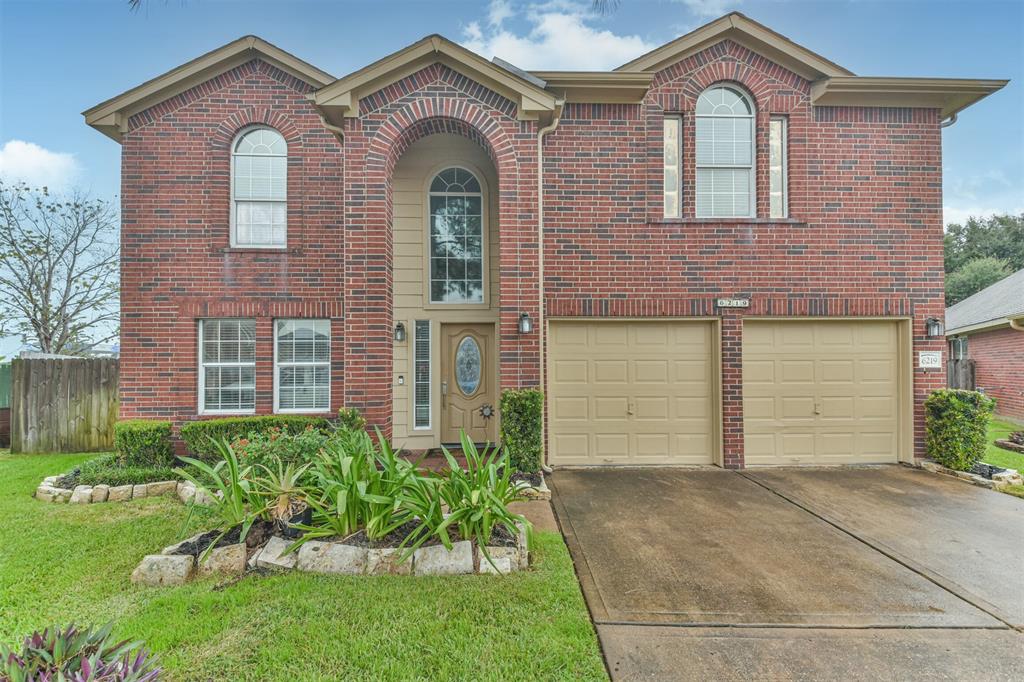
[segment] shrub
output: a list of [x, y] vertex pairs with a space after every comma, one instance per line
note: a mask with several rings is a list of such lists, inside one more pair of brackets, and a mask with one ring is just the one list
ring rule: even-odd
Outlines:
[[55, 627], [35, 632], [24, 639], [20, 650], [13, 650], [5, 645], [0, 645], [0, 679], [15, 682], [41, 680], [102, 680], [106, 682], [151, 682], [158, 679], [160, 671], [155, 665], [155, 660], [141, 646], [141, 642], [114, 642], [110, 636], [112, 623], [94, 631], [90, 628], [80, 629], [71, 623], [65, 630]]
[[167, 421], [133, 420], [124, 420], [116, 423], [114, 427], [114, 442], [121, 461], [128, 466], [149, 467], [174, 465], [174, 456], [171, 441], [171, 423]]
[[88, 485], [92, 486], [103, 484], [114, 486], [172, 480], [179, 478], [171, 466], [147, 467], [141, 466], [123, 465], [118, 455], [110, 454], [94, 458], [85, 462], [79, 467], [76, 485]]
[[986, 431], [996, 402], [980, 392], [954, 389], [940, 389], [932, 393], [924, 403], [926, 414], [926, 448], [928, 455], [944, 466], [959, 471], [969, 470], [985, 453], [987, 445]]
[[299, 465], [312, 462], [320, 451], [331, 441], [334, 436], [312, 427], [294, 433], [274, 427], [264, 432], [255, 432], [232, 443], [232, 447], [243, 465], [273, 467], [275, 462], [280, 461], [286, 465], [291, 464]]
[[357, 408], [343, 408], [338, 409], [338, 424], [340, 428], [356, 431], [364, 431], [367, 426], [367, 420], [361, 414]]
[[266, 433], [275, 428], [287, 433], [297, 433], [311, 426], [315, 429], [326, 432], [329, 428], [329, 422], [324, 418], [299, 415], [269, 415], [265, 416], [237, 417], [195, 421], [182, 425], [180, 435], [189, 451], [198, 458], [213, 461], [220, 457], [216, 443], [223, 441], [234, 443], [253, 434]]
[[542, 430], [543, 408], [543, 393], [537, 389], [523, 389], [521, 390], [507, 390], [502, 393], [500, 405], [501, 413], [501, 441], [513, 470], [525, 472], [535, 472], [541, 469], [543, 450]]

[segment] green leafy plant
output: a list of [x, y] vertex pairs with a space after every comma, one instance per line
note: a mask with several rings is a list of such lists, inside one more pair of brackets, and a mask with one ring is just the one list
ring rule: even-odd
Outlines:
[[304, 510], [307, 504], [305, 500], [306, 493], [301, 484], [302, 477], [306, 470], [311, 466], [311, 462], [301, 465], [290, 462], [286, 464], [278, 458], [275, 469], [262, 464], [256, 465], [265, 472], [265, 476], [257, 478], [258, 494], [264, 494], [269, 498], [264, 506], [268, 511], [272, 519], [282, 523], [289, 521], [294, 515]]
[[367, 420], [363, 417], [358, 409], [353, 407], [349, 408], [341, 407], [338, 412], [338, 427], [354, 431], [365, 431], [367, 426]]
[[232, 446], [242, 465], [265, 466], [273, 467], [279, 461], [285, 464], [294, 464], [299, 465], [313, 462], [319, 453], [335, 435], [318, 429], [308, 426], [297, 433], [273, 427], [263, 432], [256, 432], [232, 442]]
[[[460, 538], [475, 540], [489, 562], [494, 565], [487, 548], [495, 527], [501, 525], [514, 537], [518, 532], [517, 523], [530, 527], [525, 517], [510, 511], [507, 506], [519, 497], [519, 486], [511, 480], [512, 468], [508, 465], [507, 456], [499, 450], [487, 447], [480, 452], [464, 431], [460, 433], [462, 449], [466, 462], [466, 469], [461, 468], [456, 460], [445, 447], [442, 451], [450, 468], [441, 478], [436, 487], [437, 494], [448, 512], [438, 526], [427, 529], [449, 550], [454, 545], [448, 528], [456, 529]], [[435, 522], [437, 517], [432, 515], [420, 525]], [[422, 543], [427, 538], [419, 536], [415, 539]]]
[[944, 466], [959, 471], [969, 470], [984, 455], [987, 445], [986, 431], [995, 406], [993, 399], [979, 392], [955, 389], [940, 389], [932, 393], [925, 401], [926, 447], [928, 455]]
[[509, 389], [502, 393], [500, 402], [501, 420], [501, 443], [514, 470], [524, 472], [535, 472], [541, 469], [543, 455], [542, 421], [543, 417], [543, 393], [537, 389], [527, 389], [515, 390]]
[[209, 461], [215, 461], [221, 456], [217, 444], [220, 440], [233, 443], [239, 440], [248, 438], [254, 434], [267, 433], [272, 429], [294, 434], [305, 430], [310, 427], [326, 433], [330, 430], [329, 422], [324, 418], [299, 415], [265, 415], [267, 416], [238, 417], [193, 421], [182, 426], [179, 434], [188, 449], [195, 457]]
[[72, 624], [65, 628], [51, 627], [26, 637], [18, 651], [0, 644], [0, 680], [12, 682], [58, 681], [89, 682], [151, 682], [158, 679], [161, 671], [156, 665], [156, 661], [142, 646], [141, 642], [115, 641], [111, 638], [112, 623], [95, 630], [88, 628], [81, 629]]
[[128, 466], [145, 467], [168, 467], [174, 465], [174, 455], [171, 440], [172, 429], [170, 421], [132, 420], [121, 420], [114, 425], [114, 443], [121, 463]]
[[[222, 440], [215, 443], [221, 459], [214, 465], [192, 458], [181, 458], [183, 462], [194, 467], [196, 473], [185, 468], [175, 469], [178, 474], [191, 482], [211, 500], [212, 510], [221, 522], [221, 532], [210, 544], [199, 558], [200, 563], [224, 536], [233, 528], [240, 527], [239, 542], [244, 542], [253, 523], [260, 518], [267, 518], [269, 514], [266, 503], [251, 482], [251, 467], [242, 468], [231, 446], [227, 441]], [[184, 537], [190, 523], [196, 503], [193, 497], [181, 533]]]

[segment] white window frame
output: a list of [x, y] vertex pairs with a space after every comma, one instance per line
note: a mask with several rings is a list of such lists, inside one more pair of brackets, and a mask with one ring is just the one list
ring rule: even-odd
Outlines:
[[[698, 114], [695, 105], [694, 112], [695, 117], [694, 128], [694, 194], [695, 214], [697, 218], [716, 219], [757, 218], [756, 196], [757, 172], [757, 109], [755, 100], [741, 87], [728, 83], [717, 83], [706, 88], [701, 94], [710, 90], [721, 88], [727, 88], [733, 90], [746, 100], [752, 113], [748, 115]], [[702, 118], [742, 118], [751, 120], [751, 162], [749, 166], [741, 165], [700, 164], [697, 158], [697, 122]], [[749, 210], [747, 215], [735, 215], [725, 216], [703, 215], [699, 214], [699, 203], [697, 199], [697, 192], [698, 180], [701, 170], [749, 170], [749, 198], [748, 202]]]
[[211, 321], [223, 322], [228, 321], [253, 321], [255, 326], [254, 318], [206, 318], [198, 320], [197, 333], [198, 390], [198, 399], [197, 410], [199, 415], [251, 415], [256, 413], [256, 401], [254, 396], [254, 404], [252, 410], [212, 409], [205, 409], [205, 383], [205, 367], [253, 367], [254, 377], [254, 393], [255, 395], [256, 353], [256, 341], [254, 333], [254, 355], [252, 363], [227, 363], [217, 362], [205, 363], [203, 359], [204, 327], [206, 322]]
[[[433, 410], [432, 389], [433, 381], [432, 326], [430, 320], [415, 320], [413, 324], [412, 363], [413, 361], [412, 381], [411, 420], [414, 431], [430, 431], [433, 427]], [[427, 424], [422, 426], [417, 425], [417, 401], [416, 397], [417, 391], [417, 346], [419, 339], [419, 330], [422, 322], [426, 331], [427, 357], [427, 396], [426, 400], [427, 414]]]
[[[683, 148], [682, 139], [683, 126], [681, 115], [666, 114], [664, 118], [663, 127], [663, 216], [667, 219], [677, 219], [682, 217], [682, 174], [683, 170], [682, 157]], [[677, 180], [673, 189], [669, 188], [666, 178], [670, 167], [665, 157], [665, 139], [670, 124], [676, 126], [676, 161], [675, 168]], [[668, 210], [667, 197], [674, 193], [676, 197], [676, 209], [673, 213]]]
[[[426, 202], [427, 229], [426, 238], [425, 281], [426, 285], [425, 302], [427, 307], [452, 308], [484, 308], [489, 306], [489, 281], [490, 277], [488, 251], [489, 247], [487, 213], [487, 186], [481, 173], [462, 163], [448, 164], [442, 166], [429, 175]], [[447, 196], [479, 197], [481, 208], [481, 301], [441, 301], [433, 299], [433, 283], [432, 270], [434, 253], [432, 247], [433, 221], [431, 207], [432, 197], [449, 197]], [[481, 192], [433, 192], [430, 188], [437, 176], [451, 169], [457, 169], [468, 173], [477, 181]]]
[[[229, 190], [230, 200], [229, 216], [230, 226], [230, 247], [242, 249], [281, 250], [287, 249], [288, 241], [288, 195], [287, 191], [288, 179], [288, 146], [283, 134], [278, 130], [270, 126], [262, 125], [252, 125], [244, 128], [237, 133], [232, 141], [230, 149]], [[270, 130], [281, 136], [285, 143], [285, 197], [284, 201], [252, 199], [242, 200], [251, 203], [283, 203], [285, 210], [285, 238], [282, 244], [257, 244], [251, 243], [243, 244], [238, 242], [236, 219], [238, 201], [235, 196], [235, 164], [237, 155], [236, 148], [240, 140], [246, 135], [256, 130]]]
[[[333, 348], [330, 319], [324, 318], [278, 318], [273, 320], [273, 335], [274, 339], [273, 348], [273, 409], [275, 414], [324, 414], [331, 413], [332, 397], [331, 387], [332, 381], [332, 370]], [[327, 406], [323, 409], [312, 408], [308, 409], [281, 409], [280, 404], [280, 369], [287, 367], [326, 367], [328, 374], [327, 399]], [[311, 323], [322, 322], [326, 323], [328, 340], [328, 357], [327, 361], [279, 362], [278, 350], [279, 346], [278, 329], [278, 322], [307, 322]]]
[[[769, 171], [768, 175], [769, 187], [769, 218], [784, 219], [789, 217], [788, 192], [788, 117], [782, 116], [771, 116], [769, 122]], [[772, 157], [772, 139], [777, 125], [781, 139], [780, 143], [781, 157], [778, 161], [781, 168], [780, 176], [781, 188], [772, 187], [771, 172], [774, 165]], [[775, 214], [772, 210], [772, 197], [776, 194], [780, 194], [781, 214]]]

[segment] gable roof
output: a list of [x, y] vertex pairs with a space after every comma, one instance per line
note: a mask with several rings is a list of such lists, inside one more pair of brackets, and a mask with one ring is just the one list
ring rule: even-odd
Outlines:
[[491, 62], [477, 54], [437, 34], [432, 34], [359, 70], [333, 82], [310, 95], [310, 99], [321, 109], [327, 119], [337, 124], [341, 118], [359, 116], [359, 98], [377, 91], [433, 63], [442, 63], [506, 97], [516, 104], [518, 117], [523, 120], [533, 120], [555, 111], [556, 97], [537, 82], [536, 78]]
[[1008, 324], [1010, 320], [1024, 317], [1024, 268], [945, 310], [947, 335]]
[[128, 120], [133, 115], [258, 57], [295, 77], [316, 87], [321, 87], [334, 80], [333, 76], [256, 36], [248, 35], [207, 53], [83, 112], [87, 124], [119, 142], [123, 133], [127, 131]]
[[852, 72], [798, 44], [778, 33], [738, 12], [731, 12], [619, 67], [614, 71], [657, 71], [724, 40], [729, 39], [754, 51], [789, 69], [808, 80], [838, 76], [854, 76]]

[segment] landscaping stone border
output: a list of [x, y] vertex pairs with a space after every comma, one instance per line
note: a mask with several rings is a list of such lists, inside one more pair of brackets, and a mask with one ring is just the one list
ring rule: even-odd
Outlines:
[[1019, 485], [1024, 484], [1024, 479], [1017, 470], [1009, 469], [993, 475], [992, 480], [970, 472], [957, 471], [946, 467], [932, 460], [922, 460], [919, 465], [922, 469], [960, 479], [985, 488], [996, 489], [1005, 485]]
[[534, 488], [528, 488], [520, 491], [523, 498], [527, 500], [532, 500], [549, 501], [551, 498], [551, 491], [546, 484], [546, 481], [542, 472], [540, 474], [541, 479], [539, 485]]
[[450, 551], [442, 545], [425, 546], [415, 550], [412, 557], [400, 563], [398, 548], [370, 548], [329, 541], [307, 541], [295, 553], [283, 554], [292, 541], [274, 535], [264, 546], [249, 551], [244, 542], [216, 548], [199, 564], [194, 556], [173, 554], [182, 543], [197, 540], [203, 533], [163, 549], [161, 553], [145, 556], [131, 575], [132, 582], [152, 586], [181, 585], [194, 578], [214, 574], [237, 576], [254, 569], [281, 571], [293, 570], [328, 575], [401, 575], [430, 576], [475, 574], [507, 574], [529, 568], [529, 554], [525, 527], [520, 524], [515, 547], [487, 547], [493, 566], [479, 547], [474, 557], [474, 544], [470, 541], [455, 542]]
[[36, 499], [46, 502], [81, 504], [108, 502], [121, 502], [155, 496], [176, 496], [185, 504], [196, 498], [196, 503], [206, 505], [212, 502], [204, 491], [198, 490], [192, 482], [185, 480], [170, 480], [142, 484], [114, 486], [100, 484], [93, 486], [79, 485], [72, 489], [58, 487], [56, 483], [62, 476], [47, 476], [33, 494]]

